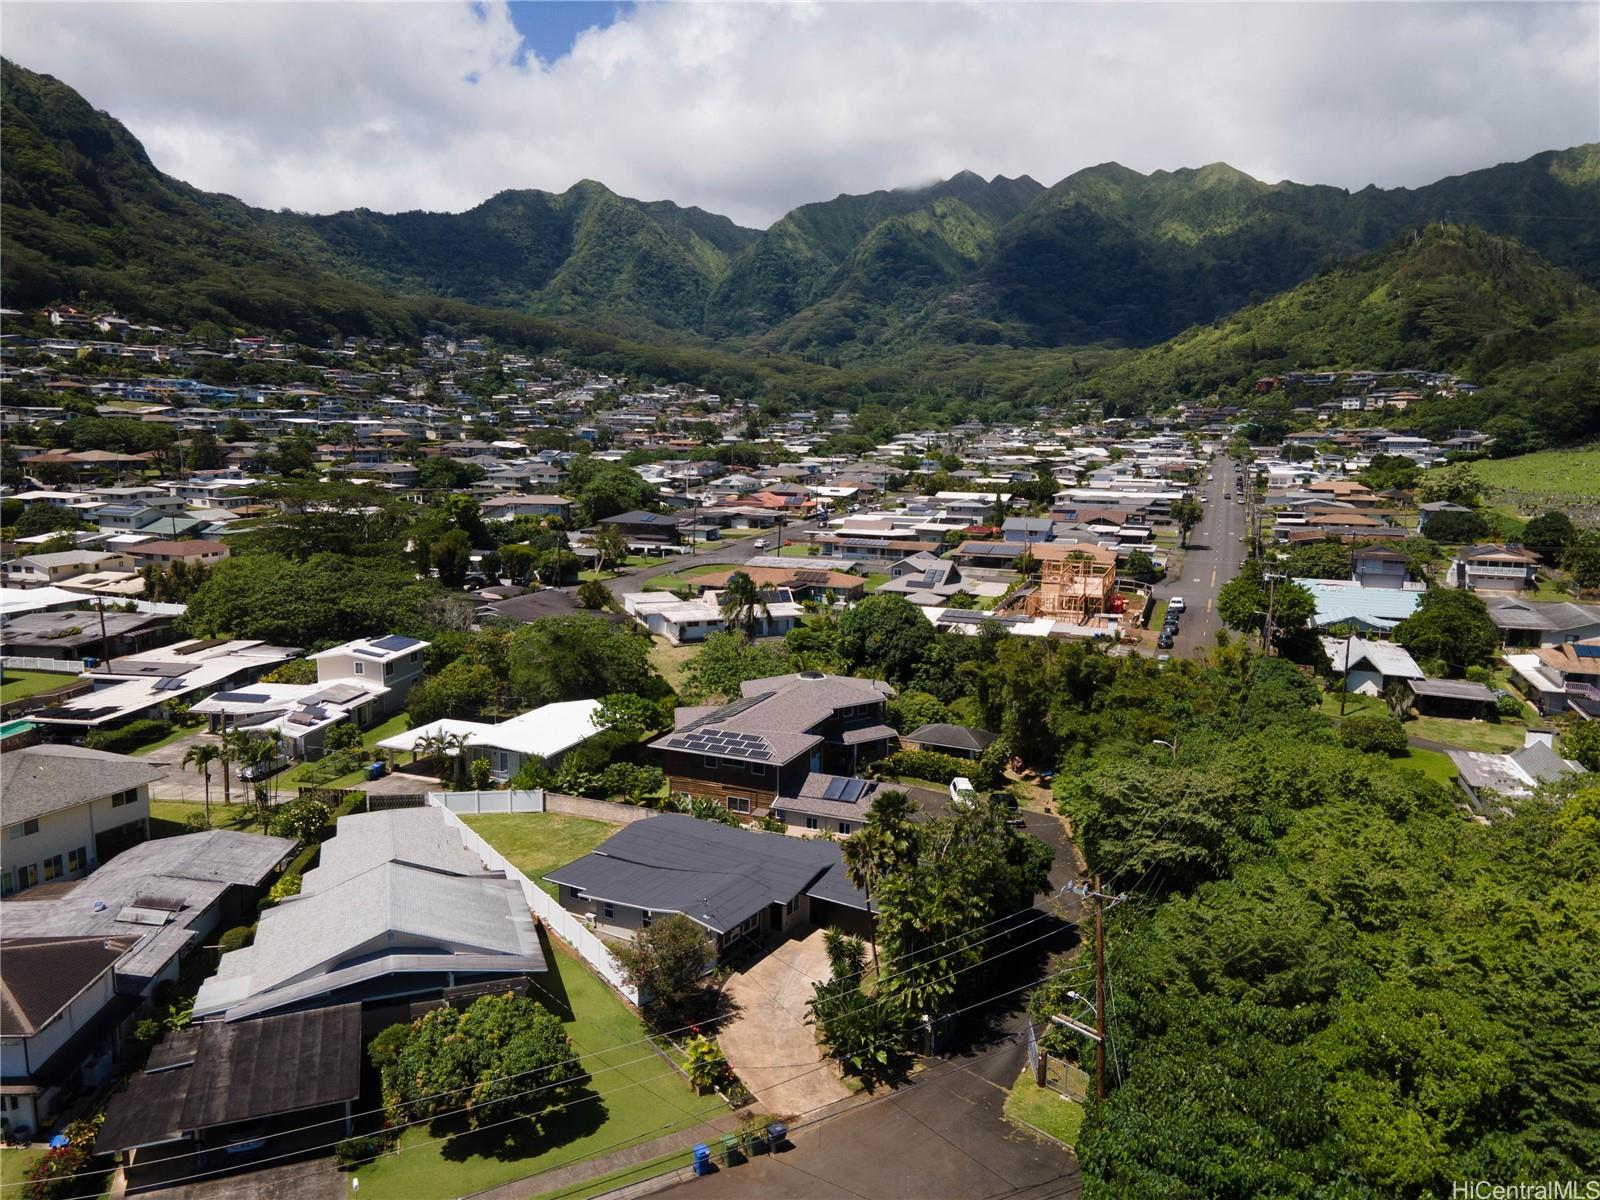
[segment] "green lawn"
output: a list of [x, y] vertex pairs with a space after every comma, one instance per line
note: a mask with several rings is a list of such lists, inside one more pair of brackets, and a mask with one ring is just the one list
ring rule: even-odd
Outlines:
[[1004, 1113], [1007, 1118], [1054, 1139], [1070, 1147], [1074, 1145], [1084, 1118], [1083, 1106], [1035, 1083], [1026, 1066], [1005, 1101]]
[[787, 557], [819, 557], [811, 553], [813, 547], [803, 543], [791, 543], [784, 546], [776, 551], [779, 555]]
[[[643, 1023], [563, 945], [546, 943], [552, 971], [541, 980], [564, 1023], [592, 1079], [581, 1100], [535, 1121], [519, 1120], [476, 1132], [457, 1132], [437, 1124], [415, 1126], [402, 1132], [397, 1152], [359, 1169], [361, 1200], [437, 1200], [466, 1195], [586, 1158], [602, 1155], [677, 1131], [685, 1132], [726, 1109], [718, 1096], [696, 1097], [678, 1072], [648, 1051]], [[591, 1195], [588, 1186], [570, 1195]]]
[[12, 1197], [21, 1198], [25, 1190], [18, 1186], [24, 1181], [26, 1173], [37, 1160], [43, 1157], [46, 1152], [45, 1148], [41, 1145], [36, 1147], [20, 1148], [12, 1147], [0, 1148], [0, 1184], [6, 1188], [5, 1195], [8, 1200]]
[[636, 1165], [620, 1169], [582, 1184], [552, 1191], [534, 1200], [585, 1200], [617, 1190], [625, 1186], [651, 1179], [672, 1169], [692, 1165], [693, 1146], [686, 1144], [682, 1150]]
[[75, 681], [79, 674], [76, 670], [68, 672], [50, 672], [8, 669], [4, 670], [4, 679], [0, 686], [0, 702], [19, 700], [69, 684]]
[[1457, 775], [1454, 765], [1446, 755], [1437, 751], [1428, 751], [1411, 748], [1405, 757], [1395, 760], [1401, 767], [1418, 771], [1430, 780], [1448, 786], [1453, 785]]
[[616, 831], [617, 827], [605, 822], [556, 813], [527, 813], [523, 814], [470, 814], [463, 817], [464, 821], [549, 894], [555, 896], [555, 887], [541, 879], [543, 874], [583, 856]]
[[874, 591], [890, 580], [891, 576], [888, 572], [872, 572], [863, 576], [865, 583], [865, 591], [869, 593]]
[[[152, 800], [150, 804], [151, 836], [158, 838], [194, 832], [186, 824], [188, 817], [205, 812], [203, 802]], [[220, 782], [214, 780], [210, 811], [212, 828], [245, 832], [264, 833], [264, 829], [251, 821], [248, 806], [240, 804], [227, 805], [223, 803]], [[291, 791], [285, 795], [284, 800], [294, 799]]]
[[1502, 752], [1520, 748], [1524, 744], [1525, 722], [1514, 718], [1504, 718], [1498, 723], [1482, 721], [1423, 716], [1405, 722], [1407, 737], [1420, 738], [1465, 750], [1491, 752]]
[[[1344, 716], [1361, 715], [1383, 715], [1388, 713], [1387, 703], [1380, 697], [1371, 697], [1352, 692], [1343, 696]], [[1325, 715], [1336, 720], [1340, 717], [1341, 693], [1337, 690], [1330, 692], [1325, 692], [1320, 703], [1320, 711]]]

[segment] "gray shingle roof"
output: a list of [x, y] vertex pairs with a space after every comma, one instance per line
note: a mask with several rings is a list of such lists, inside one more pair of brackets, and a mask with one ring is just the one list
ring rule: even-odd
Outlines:
[[114, 793], [147, 784], [161, 777], [161, 769], [143, 760], [119, 754], [64, 745], [39, 745], [0, 754], [0, 794], [4, 799], [3, 821], [8, 825], [67, 809]]
[[996, 735], [983, 730], [976, 730], [960, 725], [945, 723], [930, 723], [922, 726], [906, 736], [905, 740], [917, 745], [956, 749], [979, 754], [996, 740]]
[[770, 903], [786, 903], [799, 895], [826, 892], [828, 898], [865, 911], [869, 902], [844, 876], [840, 849], [831, 842], [807, 840], [731, 827], [681, 814], [662, 814], [624, 827], [593, 852], [544, 876], [552, 882], [579, 889], [585, 896], [657, 912], [677, 912], [720, 934], [732, 929]]

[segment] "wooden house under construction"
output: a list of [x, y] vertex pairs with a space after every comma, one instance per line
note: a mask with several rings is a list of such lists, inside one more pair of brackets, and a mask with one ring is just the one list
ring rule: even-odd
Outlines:
[[1039, 565], [1040, 582], [1027, 601], [1027, 612], [1032, 616], [1043, 617], [1078, 625], [1091, 625], [1113, 610], [1116, 593], [1116, 551], [1088, 543], [1047, 543], [1029, 548]]

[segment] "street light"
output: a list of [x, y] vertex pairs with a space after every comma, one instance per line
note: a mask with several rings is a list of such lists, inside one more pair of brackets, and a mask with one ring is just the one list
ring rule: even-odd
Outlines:
[[1176, 744], [1162, 739], [1152, 739], [1151, 744], [1164, 746], [1168, 748], [1171, 753], [1175, 756], [1178, 748]]

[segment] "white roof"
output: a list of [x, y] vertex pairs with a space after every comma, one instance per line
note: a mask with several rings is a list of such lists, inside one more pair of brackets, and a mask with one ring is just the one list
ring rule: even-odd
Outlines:
[[80, 593], [53, 586], [26, 589], [20, 588], [0, 588], [0, 615], [8, 616], [44, 610], [57, 605], [84, 603], [85, 597]]
[[1357, 638], [1350, 639], [1322, 637], [1322, 643], [1328, 655], [1333, 670], [1341, 673], [1347, 670], [1345, 654], [1348, 645], [1349, 661], [1359, 666], [1364, 660], [1377, 672], [1386, 677], [1423, 679], [1426, 675], [1408, 652], [1398, 644]]
[[548, 704], [498, 724], [446, 719], [432, 722], [379, 741], [379, 748], [401, 751], [415, 750], [417, 743], [428, 736], [466, 734], [470, 745], [510, 751], [529, 756], [548, 758], [561, 753], [608, 727], [594, 720], [600, 706], [599, 700], [589, 699]]

